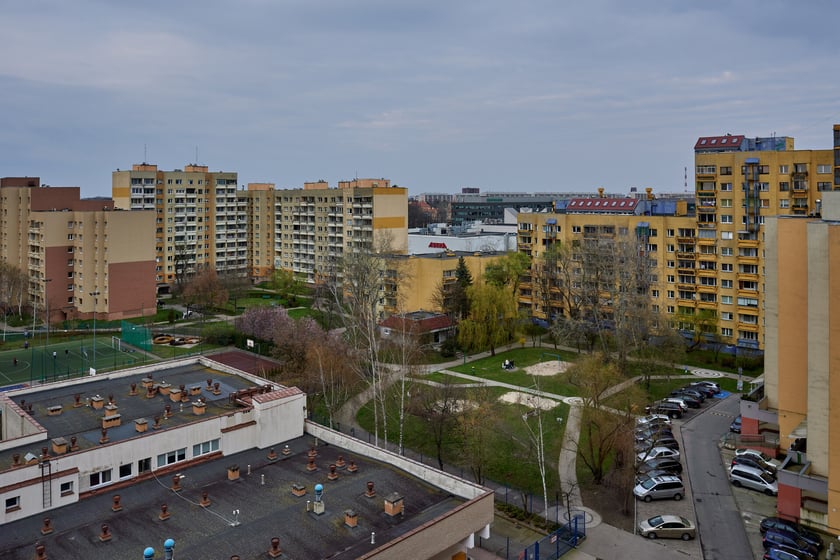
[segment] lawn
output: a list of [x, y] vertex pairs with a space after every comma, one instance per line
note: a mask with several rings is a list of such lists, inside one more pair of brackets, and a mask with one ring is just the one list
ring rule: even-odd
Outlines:
[[[547, 351], [543, 348], [521, 348], [504, 352], [451, 368], [452, 371], [474, 375], [481, 378], [529, 388], [538, 388], [542, 391], [563, 396], [575, 396], [579, 394], [579, 388], [565, 380], [562, 374], [551, 376], [533, 376], [523, 372], [524, 368], [537, 363], [556, 360], [558, 355], [562, 361], [574, 361], [579, 356], [574, 353], [562, 351]], [[512, 360], [517, 368], [515, 371], [505, 371], [501, 366], [505, 359]]]
[[[522, 416], [531, 408], [517, 404], [503, 404], [496, 399], [508, 390], [501, 388], [489, 388], [486, 394], [494, 401], [493, 412], [487, 419], [488, 457], [482, 468], [486, 478], [530, 494], [541, 495], [542, 489], [538, 468], [533, 455], [534, 451], [531, 436]], [[545, 445], [547, 485], [552, 496], [558, 488], [557, 462], [561, 447], [568, 410], [568, 405], [559, 402], [556, 407], [541, 414]], [[427, 421], [420, 417], [409, 414], [406, 418], [404, 436], [404, 446], [419, 454], [427, 464], [435, 463], [436, 451], [434, 439]], [[467, 463], [462, 460], [463, 448], [456, 429], [446, 431], [443, 448], [443, 457], [446, 464], [464, 468], [464, 476], [470, 477]], [[373, 412], [370, 403], [360, 409], [357, 418], [360, 425], [370, 433], [373, 429]], [[389, 422], [388, 441], [395, 442], [398, 438], [397, 411], [393, 409]], [[537, 431], [538, 422], [536, 417], [530, 417], [527, 421], [532, 430]], [[395, 401], [398, 388], [393, 386], [391, 402]], [[469, 389], [464, 388], [464, 396], [468, 395]], [[417, 389], [411, 388], [411, 393], [416, 394]]]
[[455, 376], [450, 375], [440, 372], [434, 372], [421, 377], [425, 380], [431, 381], [439, 383], [462, 384], [468, 384], [472, 383], [470, 380]]

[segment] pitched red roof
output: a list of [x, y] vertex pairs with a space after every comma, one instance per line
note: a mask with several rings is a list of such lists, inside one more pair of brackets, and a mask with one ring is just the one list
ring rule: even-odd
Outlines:
[[566, 207], [567, 212], [607, 213], [630, 213], [634, 212], [640, 200], [633, 198], [577, 198], [569, 201]]
[[454, 325], [448, 315], [438, 314], [418, 318], [417, 317], [393, 315], [380, 322], [380, 326], [386, 327], [395, 330], [412, 332], [416, 334], [421, 334], [439, 331], [450, 328]]
[[745, 137], [744, 135], [725, 135], [721, 136], [700, 137], [697, 141], [694, 147], [695, 150], [711, 150], [734, 149], [740, 147]]

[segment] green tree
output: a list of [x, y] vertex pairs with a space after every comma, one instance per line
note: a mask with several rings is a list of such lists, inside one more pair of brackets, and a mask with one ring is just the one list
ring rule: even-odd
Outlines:
[[490, 349], [491, 355], [495, 355], [495, 348], [509, 341], [514, 334], [517, 317], [517, 311], [515, 301], [504, 288], [491, 284], [478, 284], [470, 287], [467, 291], [470, 302], [469, 316], [461, 322], [458, 336], [462, 347], [474, 350]]
[[530, 258], [527, 254], [513, 251], [508, 253], [496, 262], [488, 265], [485, 272], [485, 279], [489, 284], [508, 289], [515, 297], [521, 276], [527, 272], [530, 268]]

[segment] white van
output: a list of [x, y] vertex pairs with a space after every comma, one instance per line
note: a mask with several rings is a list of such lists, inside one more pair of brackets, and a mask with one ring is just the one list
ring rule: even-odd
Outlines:
[[760, 491], [771, 496], [776, 496], [778, 492], [778, 488], [776, 479], [770, 475], [758, 469], [742, 465], [737, 464], [730, 467], [729, 474], [729, 478], [732, 484], [737, 487], [744, 487]]

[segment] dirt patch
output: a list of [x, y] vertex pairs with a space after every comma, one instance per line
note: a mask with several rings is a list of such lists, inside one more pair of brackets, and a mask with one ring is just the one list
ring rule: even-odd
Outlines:
[[[633, 503], [625, 504], [617, 490], [606, 485], [597, 485], [590, 483], [583, 483], [579, 488], [584, 506], [592, 509], [602, 516], [604, 522], [608, 524], [628, 532], [633, 532]], [[628, 513], [622, 513], [621, 509], [628, 509]]]
[[498, 398], [501, 402], [515, 404], [520, 404], [534, 408], [538, 407], [542, 410], [550, 410], [561, 404], [557, 401], [540, 397], [526, 393], [513, 391], [504, 394]]
[[566, 371], [568, 367], [572, 365], [570, 362], [566, 362], [554, 360], [555, 361], [541, 362], [524, 368], [524, 371], [528, 374], [534, 376], [553, 376]]
[[[478, 408], [479, 404], [474, 401], [463, 399], [458, 399], [451, 403], [451, 412], [458, 413], [462, 412], [466, 410], [472, 410]], [[435, 404], [438, 410], [442, 409], [444, 405], [444, 401], [437, 401]]]

